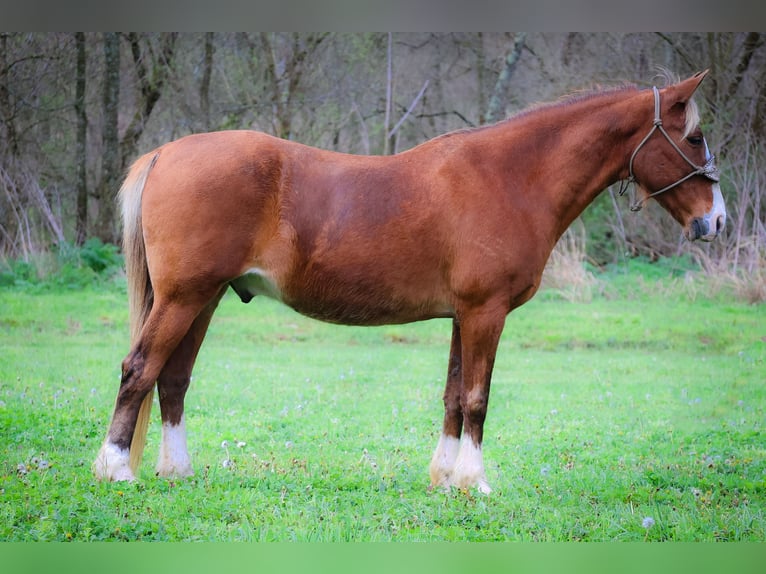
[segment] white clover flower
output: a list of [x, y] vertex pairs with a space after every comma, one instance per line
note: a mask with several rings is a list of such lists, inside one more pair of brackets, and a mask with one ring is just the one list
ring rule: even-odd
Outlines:
[[648, 530], [649, 529], [653, 527], [655, 523], [655, 520], [651, 517], [644, 517], [642, 521], [642, 527]]
[[226, 449], [228, 448], [229, 444], [227, 440], [223, 440], [221, 444], [221, 448]]
[[238, 441], [236, 444], [237, 447], [241, 449], [242, 448], [245, 446], [246, 446], [246, 442], [242, 441]]

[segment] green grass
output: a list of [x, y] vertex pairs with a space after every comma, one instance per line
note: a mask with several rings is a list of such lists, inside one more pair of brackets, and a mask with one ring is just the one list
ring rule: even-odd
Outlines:
[[0, 291], [0, 540], [274, 540], [337, 541], [358, 540], [671, 541], [766, 540], [766, 307], [695, 296], [693, 301], [667, 281], [641, 277], [610, 279], [611, 287], [588, 303], [568, 303], [547, 292], [510, 315], [498, 354], [485, 433], [485, 462], [492, 493], [428, 491], [428, 465], [440, 431], [441, 401], [451, 327], [448, 320], [381, 328], [341, 328], [308, 320], [271, 301], [260, 298], [245, 306], [229, 295], [221, 304], [197, 363], [186, 406], [189, 444], [197, 475], [181, 482], [153, 477], [159, 441], [159, 409], [155, 407], [140, 481], [128, 485], [95, 482], [89, 470], [108, 423], [119, 380], [120, 363], [127, 350], [126, 296], [116, 287], [28, 293], [17, 287]]

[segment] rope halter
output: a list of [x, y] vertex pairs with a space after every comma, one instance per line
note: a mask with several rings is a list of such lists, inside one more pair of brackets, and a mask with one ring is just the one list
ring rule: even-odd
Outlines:
[[715, 164], [715, 157], [708, 152], [706, 164], [699, 166], [689, 159], [672, 139], [663, 127], [660, 115], [660, 97], [659, 90], [653, 86], [654, 102], [654, 115], [653, 126], [649, 132], [643, 139], [632, 153], [629, 163], [629, 177], [621, 186], [619, 195], [623, 195], [630, 183], [635, 185], [638, 183], [633, 171], [633, 163], [637, 154], [655, 132], [659, 131], [678, 153], [693, 169], [690, 173], [671, 184], [640, 199], [634, 201], [629, 208], [634, 212], [640, 211], [647, 200], [665, 192], [677, 186], [688, 179], [697, 175], [701, 175], [714, 182], [718, 182], [721, 174]]

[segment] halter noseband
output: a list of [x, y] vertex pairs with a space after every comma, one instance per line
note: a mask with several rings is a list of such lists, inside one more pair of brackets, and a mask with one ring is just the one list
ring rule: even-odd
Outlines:
[[678, 153], [694, 170], [675, 182], [661, 189], [633, 202], [630, 207], [631, 211], [637, 212], [643, 208], [643, 204], [650, 198], [670, 190], [693, 176], [701, 175], [717, 183], [720, 178], [720, 173], [715, 164], [715, 157], [709, 154], [706, 162], [703, 166], [699, 166], [689, 159], [672, 139], [663, 127], [660, 115], [660, 97], [659, 90], [653, 86], [654, 102], [654, 117], [653, 126], [650, 131], [643, 139], [632, 153], [629, 163], [629, 177], [621, 186], [618, 194], [623, 195], [629, 184], [638, 184], [633, 171], [633, 163], [636, 156], [639, 151], [651, 137], [655, 131], [659, 131]]

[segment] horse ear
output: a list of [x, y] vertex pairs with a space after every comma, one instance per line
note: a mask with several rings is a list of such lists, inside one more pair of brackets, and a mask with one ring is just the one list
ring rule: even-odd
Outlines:
[[667, 98], [670, 104], [684, 104], [688, 102], [703, 80], [709, 72], [709, 69], [697, 73], [691, 77], [674, 85], [670, 86], [666, 88]]

